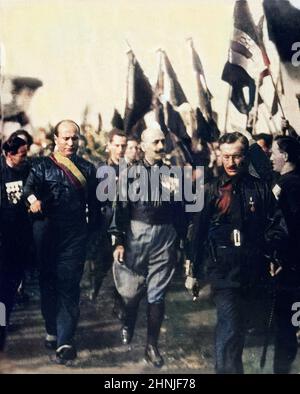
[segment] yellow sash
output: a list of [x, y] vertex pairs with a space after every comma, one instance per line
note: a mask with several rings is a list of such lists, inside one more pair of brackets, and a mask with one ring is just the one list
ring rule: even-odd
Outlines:
[[54, 152], [53, 155], [56, 161], [66, 167], [72, 174], [80, 183], [82, 186], [83, 188], [86, 184], [86, 179], [84, 176], [75, 164], [68, 158], [64, 156], [60, 153], [58, 152]]

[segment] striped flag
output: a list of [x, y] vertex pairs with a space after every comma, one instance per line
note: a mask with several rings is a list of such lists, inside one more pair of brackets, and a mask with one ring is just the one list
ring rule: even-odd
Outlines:
[[[248, 114], [253, 107], [255, 98], [256, 81], [267, 74], [269, 63], [265, 49], [262, 45], [262, 40], [260, 36], [260, 29], [255, 24], [250, 11], [247, 0], [237, 0], [235, 4], [234, 15], [234, 31], [229, 50], [228, 59], [223, 71], [222, 79], [232, 85], [232, 91], [231, 100], [235, 106], [241, 113]], [[245, 87], [249, 89], [249, 99], [246, 100], [243, 90]]]

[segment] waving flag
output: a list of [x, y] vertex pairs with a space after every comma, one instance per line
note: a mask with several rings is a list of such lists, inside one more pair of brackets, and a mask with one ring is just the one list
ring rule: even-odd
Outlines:
[[145, 75], [132, 50], [128, 52], [129, 63], [128, 67], [127, 88], [127, 92], [125, 112], [124, 119], [124, 128], [127, 134], [130, 134], [136, 123], [140, 121], [149, 110], [150, 112], [152, 105], [152, 101], [153, 95], [152, 88], [148, 79]]
[[184, 103], [188, 102], [184, 92], [178, 80], [177, 76], [167, 55], [166, 52], [160, 49], [160, 59], [158, 76], [156, 85], [155, 90], [156, 95], [164, 105], [167, 101], [174, 106], [177, 107]]
[[[254, 23], [248, 4], [247, 0], [237, 0], [235, 4], [234, 15], [234, 30], [231, 42], [228, 56], [228, 60], [223, 70], [222, 79], [232, 85], [232, 91], [231, 100], [235, 106], [241, 113], [248, 114], [254, 105], [256, 84], [257, 79], [266, 75], [266, 70], [268, 70], [269, 62], [264, 47], [261, 46], [262, 42], [259, 32], [259, 28]], [[249, 99], [246, 100], [243, 89], [249, 88]]]
[[192, 61], [194, 70], [196, 77], [197, 87], [198, 91], [199, 105], [202, 112], [207, 121], [212, 118], [212, 108], [211, 103], [212, 95], [208, 88], [203, 68], [202, 63], [199, 56], [194, 47], [193, 40], [189, 39], [191, 47], [192, 55]]
[[124, 122], [122, 117], [117, 109], [114, 109], [114, 113], [111, 122], [112, 127], [120, 129], [120, 130], [124, 130]]

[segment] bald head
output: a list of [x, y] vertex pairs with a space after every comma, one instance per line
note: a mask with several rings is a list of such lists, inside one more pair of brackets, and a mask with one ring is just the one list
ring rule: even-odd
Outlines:
[[69, 128], [67, 129], [73, 128], [78, 131], [79, 134], [80, 132], [80, 128], [78, 124], [75, 121], [67, 119], [65, 120], [63, 120], [58, 123], [57, 124], [54, 129], [54, 133], [57, 137], [59, 135], [59, 131], [62, 129]]
[[142, 132], [141, 137], [142, 142], [152, 142], [156, 139], [165, 139], [164, 133], [158, 128], [147, 128]]
[[64, 120], [60, 122], [55, 126], [55, 142], [57, 150], [65, 157], [70, 157], [75, 154], [78, 148], [80, 129], [78, 125], [74, 121], [70, 120]]
[[165, 151], [165, 135], [160, 129], [156, 128], [148, 128], [144, 130], [141, 136], [141, 148], [145, 154], [145, 159], [150, 163], [148, 164], [153, 164], [159, 161], [164, 157]]

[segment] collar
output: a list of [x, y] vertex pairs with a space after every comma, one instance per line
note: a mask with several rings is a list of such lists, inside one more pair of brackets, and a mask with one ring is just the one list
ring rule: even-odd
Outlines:
[[156, 166], [160, 167], [164, 164], [162, 160], [159, 161], [153, 164], [150, 164], [145, 158], [143, 159], [142, 160], [142, 164], [147, 168], [153, 167]]

